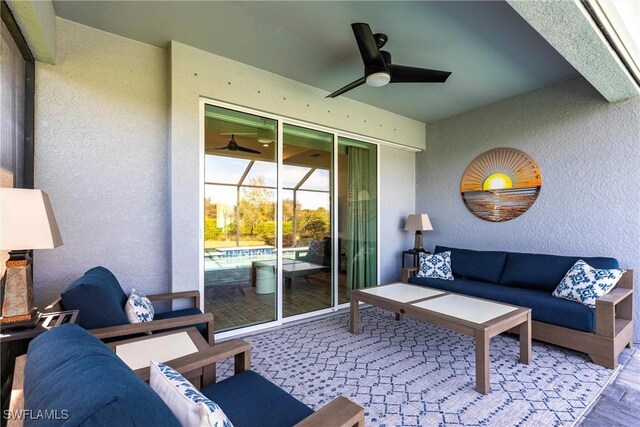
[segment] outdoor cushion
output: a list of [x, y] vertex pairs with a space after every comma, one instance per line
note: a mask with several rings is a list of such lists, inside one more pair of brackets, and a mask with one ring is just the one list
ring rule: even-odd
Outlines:
[[[158, 320], [174, 318], [183, 317], [181, 316], [198, 315], [203, 314], [199, 308], [193, 307], [189, 308], [154, 314], [154, 320]], [[207, 336], [206, 331], [207, 325], [206, 323], [202, 323], [195, 325], [206, 340]], [[181, 327], [177, 328], [172, 328], [164, 330], [160, 330], [155, 333], [157, 333], [169, 331], [175, 329], [180, 329], [185, 327]]]
[[577, 330], [589, 332], [595, 331], [595, 309], [586, 306], [572, 301], [553, 297], [550, 292], [532, 289], [514, 288], [486, 282], [482, 282], [465, 279], [457, 279], [450, 281], [438, 279], [420, 278], [413, 277], [409, 279], [410, 283], [491, 300], [531, 308], [532, 310], [532, 319], [538, 321]]
[[420, 252], [419, 257], [419, 266], [415, 277], [424, 277], [441, 279], [446, 280], [455, 280], [452, 274], [451, 265], [451, 252], [447, 251], [432, 255], [424, 252]]
[[587, 264], [583, 260], [579, 260], [569, 271], [552, 294], [555, 297], [563, 298], [577, 302], [593, 308], [595, 308], [597, 299], [609, 292], [613, 289], [626, 270], [622, 269], [595, 269]]
[[507, 252], [491, 251], [480, 251], [454, 248], [450, 248], [442, 246], [436, 246], [434, 253], [438, 253], [447, 251], [451, 251], [451, 265], [454, 277], [459, 278], [464, 278], [489, 282], [498, 283], [502, 274], [504, 266], [507, 256]]
[[273, 427], [292, 426], [313, 413], [313, 410], [274, 384], [252, 371], [246, 371], [234, 375], [220, 382], [205, 387], [201, 390], [204, 395], [219, 405], [235, 427]]
[[619, 264], [617, 260], [613, 258], [599, 257], [580, 257], [539, 254], [515, 253], [508, 253], [506, 263], [502, 277], [499, 283], [502, 285], [523, 288], [545, 290], [551, 293], [560, 283], [566, 274], [579, 259], [583, 260], [591, 266], [598, 269], [614, 269], [619, 268]]
[[[83, 328], [73, 324], [66, 324], [39, 335], [30, 343], [25, 370], [24, 394], [25, 398], [25, 409], [56, 411], [67, 416], [66, 425], [106, 425], [123, 426], [128, 425], [179, 426], [178, 422], [169, 409], [147, 384], [143, 381], [105, 345]], [[48, 425], [43, 420], [33, 420], [33, 425]], [[61, 425], [62, 421], [56, 421], [54, 425]], [[30, 425], [27, 417], [25, 425]]]
[[89, 270], [81, 277], [69, 285], [61, 295], [61, 303], [65, 310], [79, 310], [79, 324], [86, 329], [90, 329], [121, 325], [130, 323], [124, 310], [124, 306], [127, 300], [127, 296], [124, 292], [115, 276], [106, 268], [99, 266]]

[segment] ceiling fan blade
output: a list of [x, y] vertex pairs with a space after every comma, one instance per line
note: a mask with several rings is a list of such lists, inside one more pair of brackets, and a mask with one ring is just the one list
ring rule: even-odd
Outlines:
[[383, 61], [378, 47], [372, 32], [368, 24], [364, 23], [353, 23], [352, 28], [363, 62], [365, 66], [373, 66], [377, 67], [385, 65]]
[[362, 78], [350, 83], [347, 85], [330, 94], [325, 97], [327, 98], [334, 98], [363, 84], [366, 82], [366, 78], [362, 76]]
[[214, 150], [223, 150], [228, 149], [228, 146], [223, 146], [225, 147], [211, 148]]
[[240, 146], [237, 147], [238, 151], [239, 151], [256, 154], [261, 154], [261, 152], [256, 150], [251, 149]]
[[391, 83], [444, 83], [452, 72], [442, 71], [398, 65], [390, 65], [391, 79]]

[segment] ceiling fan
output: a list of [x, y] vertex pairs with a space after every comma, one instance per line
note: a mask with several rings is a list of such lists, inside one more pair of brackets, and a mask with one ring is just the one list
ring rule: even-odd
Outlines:
[[412, 67], [392, 64], [390, 53], [381, 49], [386, 43], [388, 39], [387, 35], [382, 33], [373, 34], [368, 24], [364, 23], [353, 23], [352, 27], [364, 65], [364, 76], [357, 80], [328, 95], [327, 98], [334, 98], [365, 83], [372, 87], [380, 87], [390, 83], [444, 83], [452, 72]]
[[235, 140], [234, 135], [235, 134], [231, 134], [231, 138], [229, 139], [228, 144], [224, 147], [212, 148], [215, 150], [222, 150], [239, 151], [256, 154], [261, 154], [261, 152], [256, 150], [240, 146]]

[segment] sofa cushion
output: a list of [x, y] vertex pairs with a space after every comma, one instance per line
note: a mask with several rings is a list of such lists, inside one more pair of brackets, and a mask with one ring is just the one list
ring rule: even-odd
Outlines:
[[415, 276], [419, 277], [424, 277], [448, 280], [455, 280], [452, 274], [451, 265], [451, 252], [447, 251], [432, 255], [424, 252], [420, 252], [419, 257], [419, 266]]
[[456, 279], [452, 281], [412, 277], [409, 281], [410, 283], [491, 300], [530, 308], [532, 309], [532, 319], [538, 321], [577, 330], [589, 332], [595, 331], [595, 309], [567, 300], [553, 297], [549, 291], [508, 287], [496, 284], [465, 279]]
[[207, 398], [190, 382], [176, 370], [162, 363], [151, 361], [150, 368], [150, 377], [149, 384], [171, 410], [183, 426], [202, 426], [233, 427], [221, 408], [214, 402]]
[[523, 288], [544, 290], [551, 292], [558, 286], [564, 277], [571, 268], [580, 258], [593, 267], [599, 269], [614, 269], [619, 268], [619, 264], [617, 260], [613, 258], [601, 257], [585, 257], [563, 256], [540, 254], [514, 253], [508, 253], [505, 268], [500, 283], [502, 285]]
[[79, 310], [79, 324], [86, 329], [90, 329], [129, 324], [124, 308], [127, 297], [115, 276], [107, 269], [101, 266], [90, 269], [80, 278], [69, 285], [61, 295], [61, 302], [65, 310]]
[[582, 260], [578, 260], [574, 265], [567, 273], [561, 282], [552, 294], [554, 297], [563, 298], [584, 304], [595, 309], [597, 299], [611, 291], [615, 286], [626, 270], [622, 269], [595, 269]]
[[495, 283], [499, 283], [503, 270], [507, 256], [507, 252], [495, 251], [481, 251], [452, 248], [441, 246], [436, 246], [434, 253], [438, 253], [446, 251], [451, 251], [451, 265], [454, 277], [464, 278]]
[[36, 410], [57, 410], [60, 415], [64, 409], [69, 418], [66, 425], [131, 425], [178, 426], [178, 422], [169, 409], [147, 384], [143, 381], [107, 347], [103, 343], [81, 327], [73, 324], [65, 324], [38, 336], [30, 343], [25, 370], [24, 396], [25, 400], [25, 409]]
[[313, 410], [274, 384], [252, 371], [246, 371], [232, 376], [220, 382], [205, 387], [201, 390], [204, 395], [219, 405], [235, 427], [271, 427], [292, 426], [313, 413]]

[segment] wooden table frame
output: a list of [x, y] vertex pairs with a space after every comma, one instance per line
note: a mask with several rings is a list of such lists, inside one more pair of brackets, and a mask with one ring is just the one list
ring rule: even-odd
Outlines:
[[[160, 337], [173, 335], [186, 332], [198, 351], [192, 354], [197, 354], [211, 348], [197, 328], [191, 327], [189, 328], [176, 330], [139, 337], [108, 343], [107, 346], [114, 352], [116, 352], [116, 347], [125, 344], [143, 341]], [[192, 382], [195, 386], [199, 388], [206, 384], [215, 383], [215, 365], [213, 366], [201, 367], [185, 373], [183, 375]], [[148, 382], [150, 377], [150, 368], [147, 367], [134, 370], [143, 380]], [[178, 359], [161, 362], [169, 364]]]
[[[519, 332], [520, 348], [520, 363], [527, 364], [531, 363], [531, 309], [497, 302], [493, 301], [420, 286], [415, 287], [423, 289], [431, 289], [442, 293], [433, 296], [414, 300], [404, 303], [358, 290], [352, 291], [350, 304], [351, 332], [355, 334], [360, 332], [359, 322], [360, 318], [359, 309], [359, 302], [367, 303], [380, 308], [396, 312], [396, 320], [401, 320], [404, 315], [460, 333], [470, 336], [475, 338], [476, 374], [476, 391], [486, 395], [490, 390], [490, 373], [489, 369], [490, 357], [490, 338], [517, 327]], [[442, 297], [448, 295], [455, 295], [517, 308], [512, 311], [483, 323], [477, 323], [412, 305], [415, 303]]]

